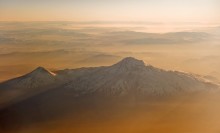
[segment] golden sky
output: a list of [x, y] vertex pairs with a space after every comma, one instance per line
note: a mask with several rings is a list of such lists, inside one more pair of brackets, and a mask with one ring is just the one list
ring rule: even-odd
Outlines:
[[0, 20], [3, 21], [139, 21], [162, 22], [197, 22], [216, 23], [220, 23], [220, 2], [217, 0], [0, 0]]

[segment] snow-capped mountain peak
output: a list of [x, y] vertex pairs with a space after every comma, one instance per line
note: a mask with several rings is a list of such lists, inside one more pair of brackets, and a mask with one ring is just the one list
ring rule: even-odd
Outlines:
[[204, 90], [208, 90], [218, 88], [218, 85], [211, 83], [206, 82], [199, 79], [192, 75], [175, 71], [167, 71], [160, 69], [154, 67], [149, 65], [145, 66], [145, 63], [141, 60], [136, 59], [132, 57], [128, 57], [123, 59], [119, 62], [111, 66], [100, 67], [90, 68], [86, 68], [58, 71], [56, 76], [51, 72], [43, 67], [39, 67], [29, 73], [25, 75], [5, 82], [0, 84], [0, 103], [5, 104], [10, 101], [16, 100], [16, 99], [27, 95], [31, 96], [45, 91], [50, 89], [47, 96], [50, 96], [49, 92], [52, 92], [58, 96], [62, 99], [73, 97], [84, 96], [88, 95], [101, 96], [132, 96], [136, 95], [145, 97], [152, 96], [165, 96], [188, 93]]
[[24, 88], [36, 88], [40, 87], [54, 83], [54, 82], [56, 78], [54, 73], [42, 67], [38, 67], [29, 73], [20, 77], [15, 78], [7, 81], [3, 83], [2, 83], [0, 87], [4, 88], [7, 87], [12, 89], [13, 88], [17, 89]]
[[117, 67], [121, 69], [127, 69], [130, 70], [128, 69], [139, 68], [144, 68], [145, 67], [145, 63], [141, 60], [136, 59], [132, 57], [127, 57], [123, 59], [119, 62], [113, 65], [113, 67], [117, 68], [115, 67]]
[[31, 76], [38, 77], [39, 75], [39, 79], [42, 75], [43, 77], [46, 76], [55, 76], [56, 74], [42, 67], [37, 67], [37, 68], [28, 74], [27, 75], [27, 76]]
[[17, 99], [22, 99], [26, 97], [31, 96], [40, 92], [48, 89], [51, 87], [53, 87], [53, 84], [56, 83], [56, 79], [55, 74], [46, 69], [42, 67], [39, 67], [37, 68], [31, 72], [25, 75], [9, 80], [0, 84], [0, 105], [4, 105], [6, 103], [12, 103], [17, 100], [20, 101]]

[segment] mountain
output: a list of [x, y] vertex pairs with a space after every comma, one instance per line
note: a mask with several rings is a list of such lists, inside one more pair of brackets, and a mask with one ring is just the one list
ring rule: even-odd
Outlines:
[[128, 96], [151, 97], [167, 96], [180, 94], [198, 91], [206, 89], [217, 88], [217, 85], [205, 81], [190, 74], [174, 71], [167, 71], [160, 69], [154, 67], [150, 65], [146, 65], [142, 60], [138, 60], [132, 57], [128, 57], [111, 66], [107, 66], [88, 68], [70, 69], [60, 70], [53, 73], [49, 71], [44, 68], [40, 67], [29, 73], [25, 75], [5, 82], [0, 84], [0, 91], [1, 103], [2, 105], [11, 103], [15, 103], [19, 100], [20, 101], [35, 95], [43, 95], [48, 98], [54, 99], [55, 94], [57, 99], [65, 99], [79, 97], [88, 95], [105, 97], [112, 96], [120, 97], [121, 96]]
[[81, 95], [91, 93], [96, 93], [94, 94], [100, 93], [101, 95], [105, 95], [109, 96], [114, 95], [121, 96], [133, 94], [141, 95], [146, 96], [161, 96], [177, 94], [177, 93], [190, 92], [201, 90], [209, 88], [215, 88], [215, 85], [206, 82], [190, 74], [183, 73], [175, 71], [167, 71], [160, 69], [154, 67], [150, 65], [145, 66], [144, 62], [131, 57], [128, 57], [117, 63], [111, 66], [107, 67], [91, 68], [87, 68], [72, 70], [67, 70], [57, 71], [58, 75], [62, 75], [64, 77], [68, 77], [65, 79], [70, 79], [66, 84], [62, 86], [63, 90], [67, 89], [73, 91], [74, 89], [74, 94]]
[[[171, 99], [184, 96], [186, 101], [190, 97], [192, 97], [201, 92], [207, 92], [207, 90], [217, 89], [219, 87], [214, 84], [190, 74], [174, 71], [167, 71], [145, 64], [142, 60], [138, 60], [132, 57], [128, 57], [111, 66], [107, 66], [86, 68], [60, 70], [53, 73], [44, 68], [40, 67], [29, 73], [23, 76], [4, 82], [0, 84], [0, 132], [10, 131], [11, 129], [15, 129], [14, 132], [26, 130], [27, 127], [37, 126], [38, 130], [40, 124], [44, 123], [49, 124], [58, 122], [58, 125], [63, 124], [63, 118], [67, 118], [67, 123], [72, 123], [74, 128], [79, 121], [91, 119], [99, 120], [100, 119], [93, 116], [99, 116], [103, 118], [114, 113], [122, 113], [119, 116], [131, 109], [136, 111], [136, 107], [146, 103], [145, 112], [148, 112], [154, 101], [158, 102]], [[135, 108], [126, 108], [123, 110], [118, 109], [122, 106], [131, 106]], [[77, 123], [70, 122], [70, 119], [74, 121]], [[130, 115], [133, 115], [132, 110]], [[104, 115], [103, 117], [99, 115]]]
[[54, 81], [54, 78], [55, 74], [49, 71], [42, 67], [39, 67], [37, 68], [31, 72], [23, 76], [7, 81], [2, 84], [1, 83], [1, 87], [3, 86], [13, 88], [34, 88], [46, 85]]
[[30, 96], [43, 90], [45, 90], [45, 86], [47, 88], [51, 88], [47, 85], [50, 85], [55, 82], [55, 74], [49, 71], [42, 67], [39, 67], [37, 68], [31, 72], [23, 76], [13, 79], [12, 79], [0, 84], [0, 106], [4, 105], [5, 103], [9, 103], [18, 100], [23, 99]]

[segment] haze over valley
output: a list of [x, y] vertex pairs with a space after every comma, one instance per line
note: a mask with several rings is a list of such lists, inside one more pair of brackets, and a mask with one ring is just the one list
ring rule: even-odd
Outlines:
[[0, 0], [0, 133], [220, 133], [220, 69], [220, 0], [215, 0]]
[[[179, 30], [177, 28], [168, 32], [149, 32], [155, 29], [155, 26], [163, 26], [162, 24], [152, 23], [153, 24], [143, 23], [143, 24], [127, 22], [129, 26], [124, 25], [124, 26], [117, 27], [117, 23], [113, 24], [105, 22], [99, 23], [92, 22], [88, 23], [60, 22], [13, 22], [9, 23], [5, 22], [1, 22], [0, 24], [2, 28], [0, 34], [0, 44], [1, 73], [0, 80], [4, 81], [13, 77], [22, 75], [39, 66], [43, 66], [51, 70], [56, 70], [68, 68], [89, 67], [105, 65], [110, 65], [117, 61], [118, 61], [125, 57], [130, 56], [141, 59], [150, 64], [167, 70], [178, 70], [202, 75], [219, 79], [219, 74], [218, 69], [220, 66], [219, 61], [219, 27], [215, 24], [211, 25], [199, 24], [202, 26], [187, 30]], [[187, 24], [179, 24], [179, 28], [183, 27], [187, 28], [190, 24], [186, 23]], [[167, 27], [165, 23], [163, 27]]]

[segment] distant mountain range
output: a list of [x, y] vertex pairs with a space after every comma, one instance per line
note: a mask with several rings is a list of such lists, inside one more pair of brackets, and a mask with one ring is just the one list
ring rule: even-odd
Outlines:
[[195, 92], [196, 91], [212, 89], [218, 88], [218, 85], [206, 81], [191, 74], [175, 71], [167, 71], [160, 69], [154, 67], [150, 65], [146, 65], [142, 60], [138, 60], [132, 57], [128, 57], [115, 64], [111, 66], [94, 67], [90, 68], [68, 69], [51, 72], [43, 67], [39, 67], [33, 71], [23, 76], [9, 80], [0, 84], [0, 107], [2, 108], [11, 104], [18, 103], [27, 99], [34, 97], [39, 100], [43, 97], [54, 99], [71, 99], [79, 97], [87, 96], [116, 97], [130, 96], [145, 97], [152, 97], [169, 96], [179, 94]]

